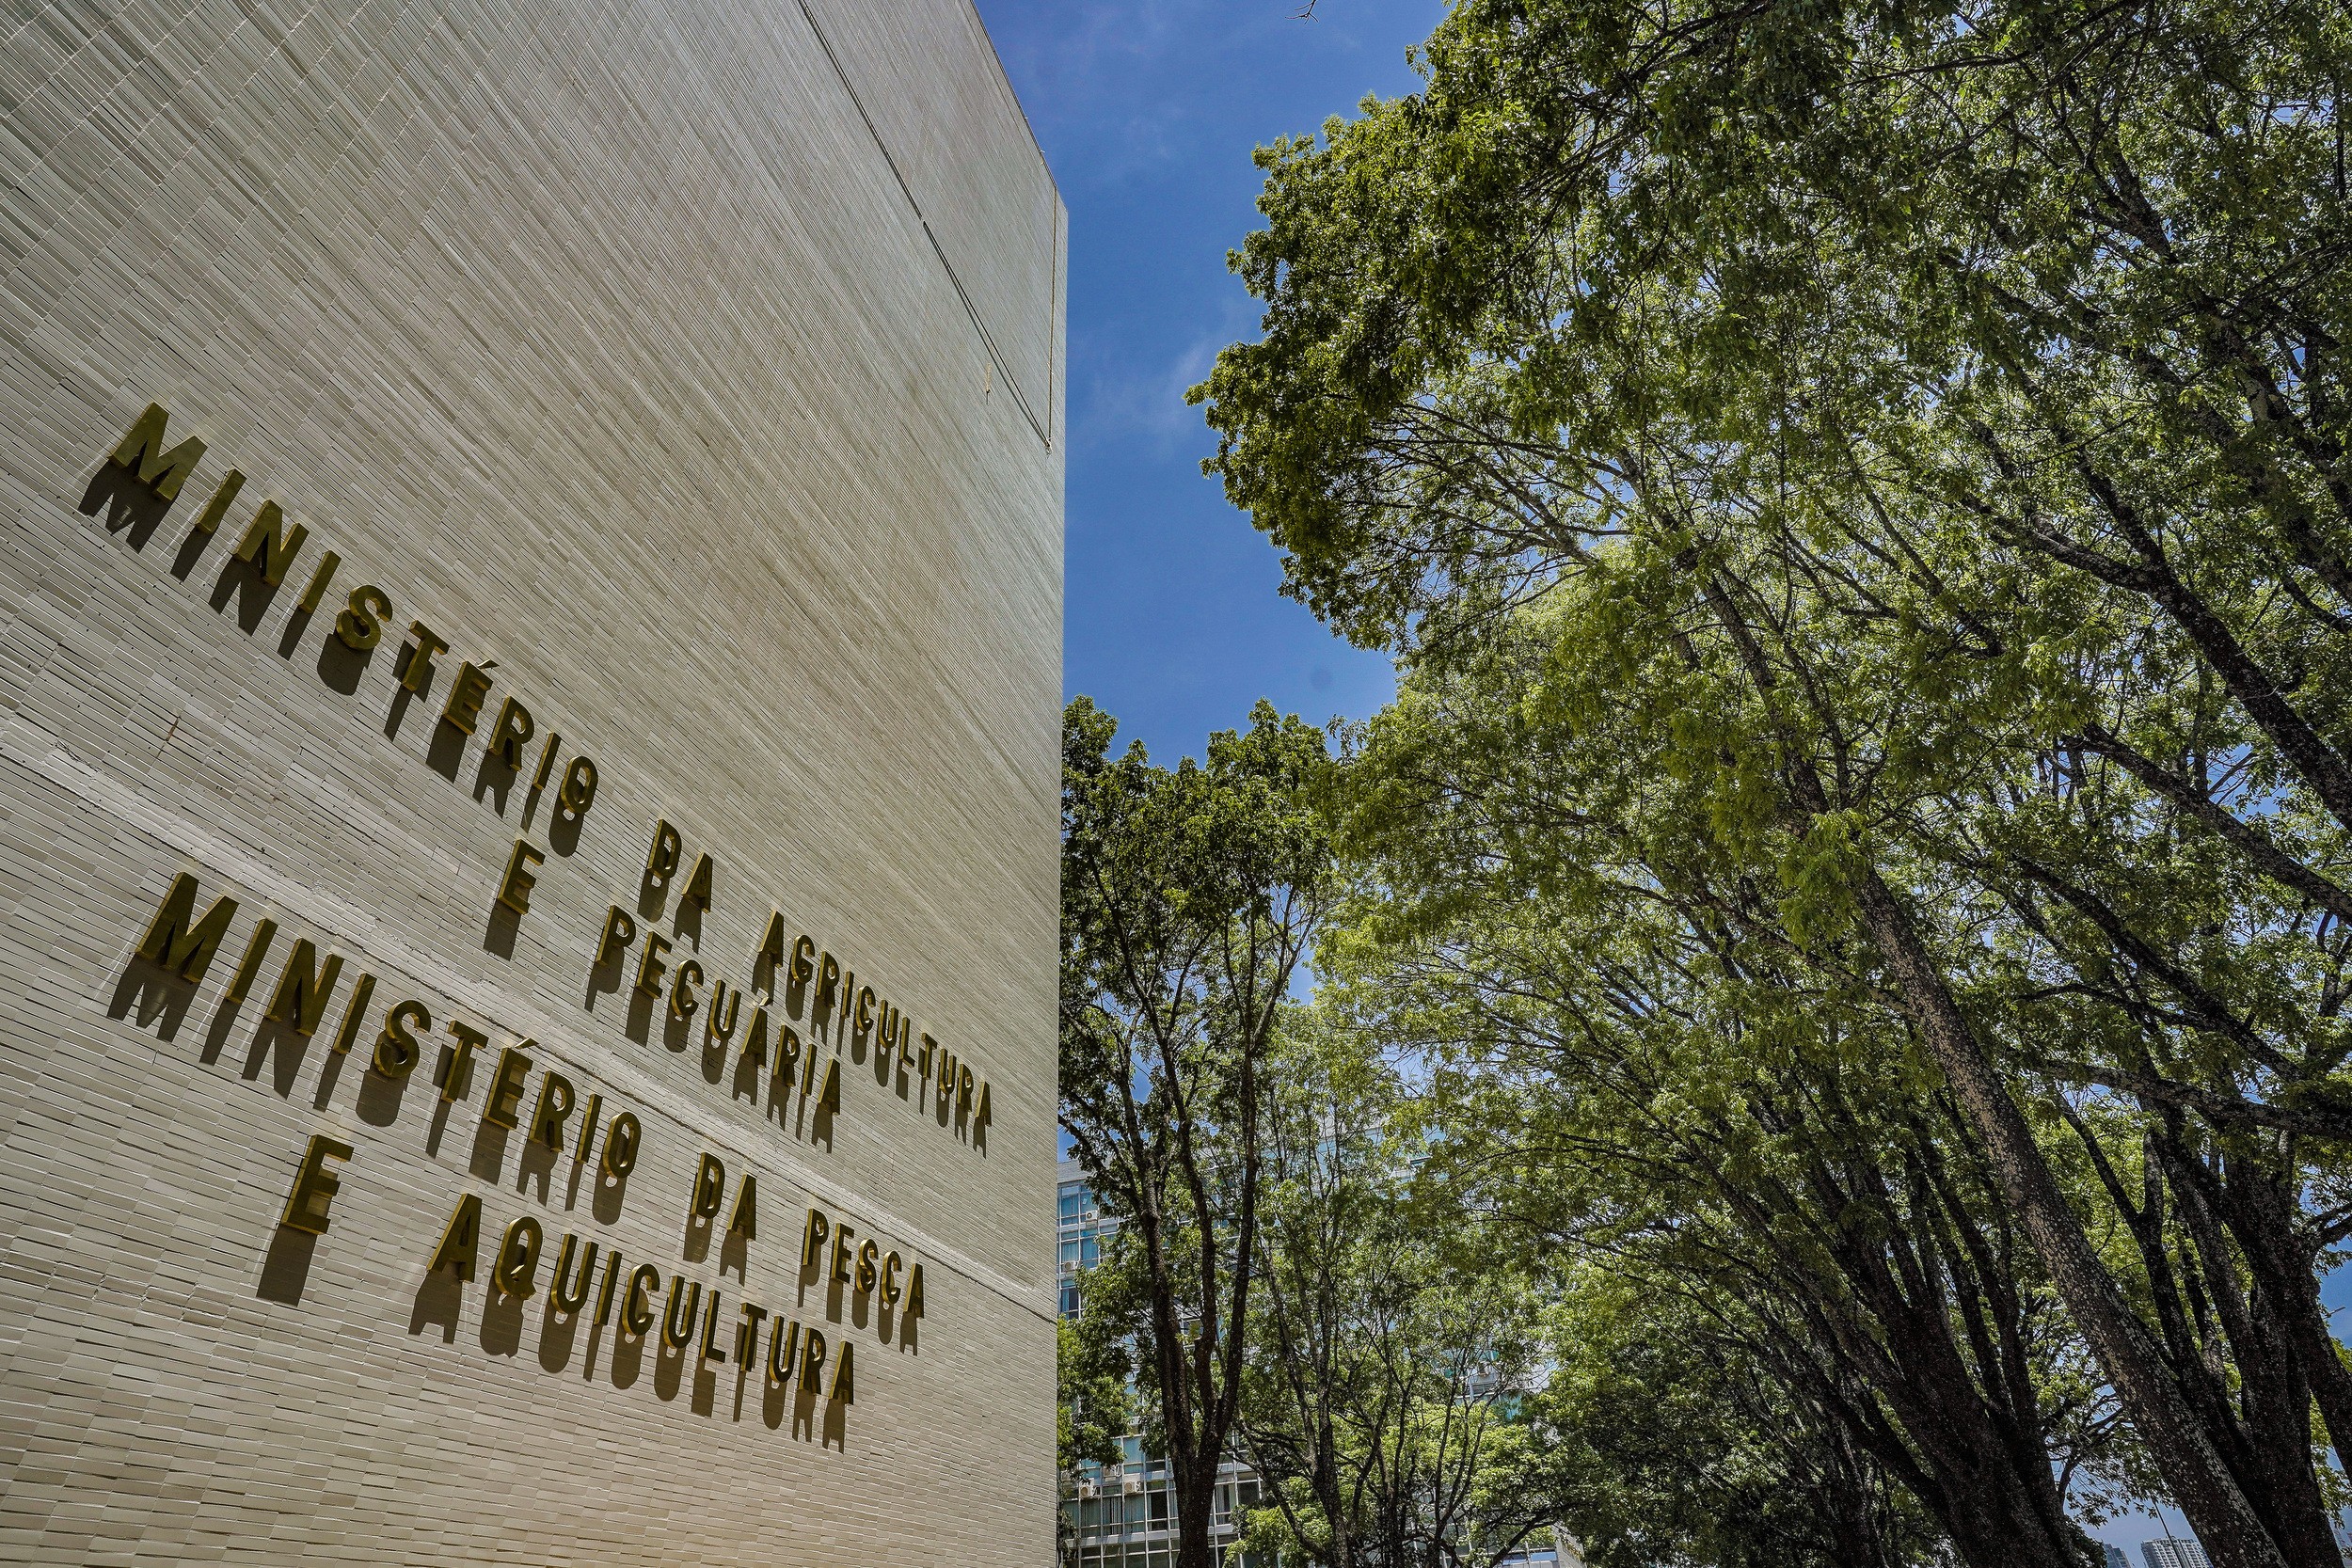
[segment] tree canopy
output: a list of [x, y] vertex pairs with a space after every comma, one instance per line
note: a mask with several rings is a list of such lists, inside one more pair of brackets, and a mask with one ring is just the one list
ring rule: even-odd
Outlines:
[[[1408, 677], [1352, 770], [1341, 838], [1366, 889], [1347, 927], [1365, 974], [1443, 972], [1430, 1049], [1617, 1103], [1667, 1140], [1723, 1140], [1677, 1169], [1683, 1237], [1731, 1225], [1750, 1268], [1796, 1268], [1831, 1319], [1807, 1331], [1864, 1363], [1905, 1312], [1957, 1357], [1928, 1415], [1977, 1409], [1994, 1437], [1938, 1457], [1888, 1376], [1847, 1418], [1756, 1323], [1733, 1341], [1930, 1514], [1969, 1560], [2073, 1560], [2081, 1544], [2047, 1518], [1977, 1519], [1950, 1480], [2092, 1444], [2085, 1385], [2111, 1391], [2133, 1445], [2222, 1564], [2333, 1568], [2327, 1444], [2352, 1435], [2352, 1383], [2318, 1303], [2316, 1275], [2350, 1229], [2345, 845], [2352, 806], [2352, 482], [2345, 465], [2346, 192], [2340, 102], [2352, 24], [2341, 5], [1836, 4], [1461, 0], [1421, 53], [1425, 89], [1264, 150], [1266, 226], [1235, 257], [1266, 310], [1262, 339], [1227, 349], [1202, 388], [1228, 492], [1284, 552], [1287, 589], [1360, 643], [1394, 650]], [[1515, 1127], [1543, 1185], [1590, 1185], [1596, 1154], [1557, 1129]], [[2083, 1347], [2091, 1373], [2045, 1354], [2054, 1323]]]

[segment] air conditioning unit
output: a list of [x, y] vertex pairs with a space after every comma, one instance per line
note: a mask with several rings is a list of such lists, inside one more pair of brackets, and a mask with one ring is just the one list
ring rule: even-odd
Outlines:
[[1144, 1492], [1144, 1481], [1140, 1476], [1129, 1476], [1124, 1478], [1122, 1487], [1123, 1495], [1131, 1497], [1139, 1496]]
[[1099, 1497], [1101, 1490], [1099, 1482], [1091, 1480], [1080, 1480], [1077, 1484], [1077, 1497], [1082, 1499], [1091, 1499]]

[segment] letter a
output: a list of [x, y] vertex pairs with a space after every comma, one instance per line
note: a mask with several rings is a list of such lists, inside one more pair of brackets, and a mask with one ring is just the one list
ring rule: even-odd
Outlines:
[[460, 1280], [470, 1281], [475, 1277], [481, 1226], [482, 1205], [478, 1195], [468, 1193], [460, 1197], [445, 1228], [443, 1235], [428, 1270], [428, 1275], [449, 1266]]

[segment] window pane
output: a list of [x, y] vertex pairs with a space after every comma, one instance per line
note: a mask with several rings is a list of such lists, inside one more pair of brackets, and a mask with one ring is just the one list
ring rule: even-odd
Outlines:
[[1090, 1268], [1098, 1263], [1100, 1257], [1100, 1243], [1093, 1237], [1083, 1238], [1081, 1256], [1082, 1265]]
[[1154, 1528], [1167, 1528], [1169, 1514], [1168, 1505], [1169, 1494], [1164, 1490], [1154, 1490], [1149, 1494], [1150, 1503], [1150, 1521]]
[[1080, 1212], [1081, 1194], [1076, 1188], [1061, 1191], [1059, 1197], [1059, 1215], [1062, 1220], [1075, 1220]]

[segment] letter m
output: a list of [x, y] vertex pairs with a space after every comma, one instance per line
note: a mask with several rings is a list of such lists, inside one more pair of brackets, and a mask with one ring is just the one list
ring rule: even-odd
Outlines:
[[165, 446], [167, 412], [161, 404], [150, 404], [110, 455], [112, 463], [134, 469], [140, 481], [151, 485], [160, 499], [168, 501], [176, 499], [183, 483], [204, 454], [207, 445], [199, 438], [190, 437], [167, 450]]
[[191, 981], [201, 982], [237, 909], [236, 900], [224, 896], [217, 898], [200, 921], [193, 919], [198, 881], [192, 875], [182, 873], [166, 895], [138, 948], [137, 956]]

